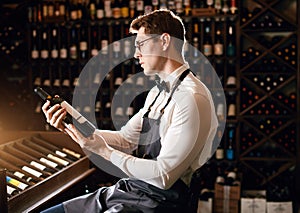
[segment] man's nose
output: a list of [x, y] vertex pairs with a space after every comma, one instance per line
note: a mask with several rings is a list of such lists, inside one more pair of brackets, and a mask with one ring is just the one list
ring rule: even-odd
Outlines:
[[136, 49], [135, 47], [134, 58], [138, 59], [141, 55], [140, 51], [139, 51], [137, 47]]

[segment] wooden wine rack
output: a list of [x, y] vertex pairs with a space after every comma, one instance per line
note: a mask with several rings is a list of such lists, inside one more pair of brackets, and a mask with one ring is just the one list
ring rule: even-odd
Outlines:
[[299, 19], [299, 15], [295, 6], [299, 8], [298, 1], [276, 1], [268, 2], [261, 0], [248, 0], [243, 3], [242, 7], [247, 9], [248, 13], [242, 14], [240, 30], [241, 36], [241, 47], [240, 78], [241, 82], [240, 113], [239, 118], [240, 128], [239, 135], [240, 141], [238, 150], [242, 173], [247, 174], [245, 183], [242, 185], [247, 189], [253, 189], [258, 188], [267, 189], [267, 199], [271, 200], [276, 199], [272, 195], [276, 194], [277, 189], [283, 189], [288, 191], [289, 195], [281, 199], [289, 199], [295, 201], [294, 206], [295, 208], [297, 200], [293, 194], [297, 194], [295, 186], [299, 179], [299, 174], [297, 174], [296, 163], [299, 159], [299, 124], [299, 82]]
[[[49, 132], [5, 132], [0, 134], [2, 135], [0, 147], [1, 159], [1, 163], [7, 171], [19, 171], [39, 181], [35, 184], [29, 183], [15, 176], [12, 177], [29, 185], [29, 187], [21, 191], [7, 200], [7, 206], [0, 206], [1, 212], [34, 212], [39, 207], [68, 189], [73, 185], [77, 183], [93, 173], [95, 169], [90, 166], [90, 162], [87, 156], [83, 152], [80, 147], [75, 144], [69, 137], [61, 133]], [[46, 152], [55, 155], [53, 151], [64, 147], [81, 155], [81, 157], [73, 161], [60, 157], [61, 158], [70, 163], [61, 169], [54, 169], [55, 172], [44, 179], [38, 178], [22, 170], [19, 166], [28, 166], [44, 174], [48, 173], [31, 166], [26, 161], [34, 160], [49, 168], [49, 166], [39, 161], [41, 157], [47, 158]], [[6, 195], [6, 184], [0, 186], [1, 192], [2, 195]]]

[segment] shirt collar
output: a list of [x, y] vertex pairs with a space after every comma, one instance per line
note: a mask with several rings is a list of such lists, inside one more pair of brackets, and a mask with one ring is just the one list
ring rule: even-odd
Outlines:
[[174, 84], [182, 73], [186, 70], [190, 68], [189, 67], [188, 63], [184, 63], [170, 74], [163, 79], [161, 79], [162, 82], [162, 80], [166, 82], [167, 87], [168, 87], [170, 91], [172, 87], [173, 89]]

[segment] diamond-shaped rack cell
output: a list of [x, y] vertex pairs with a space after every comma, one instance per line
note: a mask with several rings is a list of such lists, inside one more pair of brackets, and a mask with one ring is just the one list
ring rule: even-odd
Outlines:
[[252, 127], [245, 122], [242, 122], [240, 126], [240, 130], [243, 134], [241, 135], [240, 142], [240, 156], [242, 156], [251, 151], [252, 148], [259, 145], [259, 142], [262, 140], [263, 136], [263, 135], [259, 133], [256, 129]]
[[282, 149], [283, 149], [291, 154], [291, 155], [296, 156], [297, 152], [296, 133], [297, 128], [295, 123], [293, 123], [284, 128], [284, 129], [273, 136], [272, 139], [274, 141], [282, 147]]
[[[271, 181], [275, 178], [279, 176], [290, 168], [292, 163], [292, 160], [286, 159], [280, 159], [276, 158], [272, 159], [265, 159], [265, 160], [261, 158], [261, 160], [255, 160], [245, 159], [244, 162], [249, 168], [250, 169], [256, 173], [257, 173], [257, 178], [258, 176], [261, 180], [261, 185], [264, 185]], [[247, 180], [248, 182], [248, 177]]]
[[272, 11], [270, 10], [266, 10], [264, 13], [257, 17], [248, 24], [246, 30], [261, 31], [270, 32], [291, 31], [295, 30], [295, 25], [290, 23], [291, 22], [287, 21], [285, 17], [279, 16], [280, 13], [276, 14]]
[[291, 34], [286, 40], [285, 38], [285, 42], [284, 42], [273, 51], [275, 55], [277, 55], [282, 61], [283, 62], [293, 69], [296, 70], [297, 66], [297, 38], [296, 34]]
[[290, 109], [291, 113], [296, 113], [297, 109], [297, 94], [296, 90], [297, 88], [297, 84], [295, 78], [291, 77], [290, 79], [286, 79], [287, 82], [279, 89], [275, 91], [272, 97], [276, 98], [280, 104], [285, 106], [286, 108]]
[[246, 112], [243, 113], [246, 115], [256, 115], [275, 116], [289, 116], [293, 115], [293, 113], [288, 107], [283, 104], [279, 102], [275, 99], [271, 98], [267, 98], [263, 99], [258, 102], [250, 108], [248, 108]]
[[289, 124], [290, 120], [290, 118], [280, 117], [280, 118], [269, 116], [259, 116], [259, 118], [257, 117], [250, 118], [250, 117], [244, 120], [248, 122], [249, 126], [253, 127], [256, 131], [256, 135], [264, 135], [265, 138], [269, 136], [271, 136], [282, 129], [286, 127], [285, 126]]
[[241, 96], [240, 100], [241, 106], [241, 114], [245, 113], [250, 108], [258, 101], [263, 97], [264, 93], [263, 91], [259, 90], [257, 90], [255, 85], [250, 82], [249, 81], [249, 80], [242, 79], [241, 82]]
[[297, 1], [293, 0], [281, 0], [277, 2], [277, 3], [273, 5], [273, 9], [284, 19], [289, 22], [296, 25], [297, 23]]

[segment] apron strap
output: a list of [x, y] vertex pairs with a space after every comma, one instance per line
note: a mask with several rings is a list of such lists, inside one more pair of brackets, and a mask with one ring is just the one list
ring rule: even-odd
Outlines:
[[[167, 106], [171, 100], [173, 95], [173, 94], [177, 88], [183, 80], [188, 74], [190, 71], [190, 69], [188, 69], [184, 71], [179, 78], [176, 83], [172, 90], [170, 95], [168, 99], [166, 104], [165, 105], [160, 111], [160, 115], [158, 119], [159, 121], [164, 113], [164, 111]], [[148, 117], [148, 116], [150, 112], [152, 107], [156, 101], [161, 92], [162, 91], [160, 91], [155, 98], [148, 108], [147, 112], [145, 113], [143, 117]]]
[[190, 69], [188, 69], [184, 71], [179, 78], [176, 83], [172, 90], [170, 95], [165, 105], [160, 111], [160, 115], [158, 119], [159, 121], [164, 113], [164, 111], [167, 106], [170, 102], [175, 91], [180, 84], [183, 80], [188, 74], [190, 71]]

